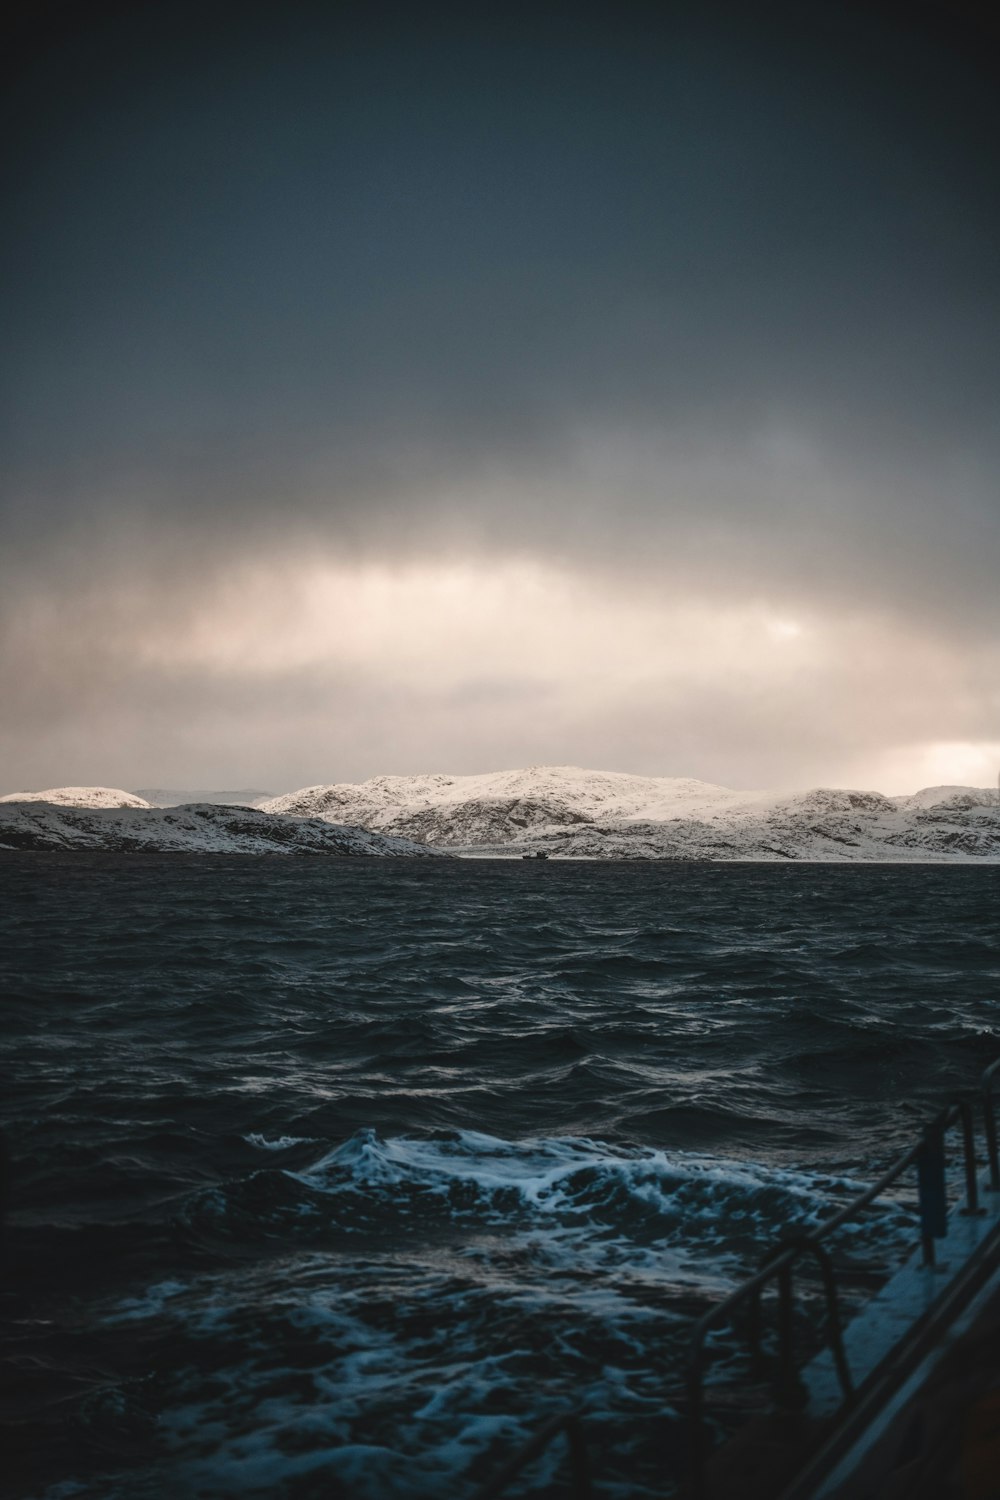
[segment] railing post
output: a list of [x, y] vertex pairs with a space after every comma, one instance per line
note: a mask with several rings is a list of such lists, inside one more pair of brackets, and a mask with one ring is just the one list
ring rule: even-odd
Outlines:
[[979, 1206], [978, 1188], [975, 1153], [975, 1136], [971, 1103], [963, 1100], [959, 1105], [962, 1126], [966, 1191], [966, 1204], [963, 1213], [974, 1216], [982, 1212]]
[[982, 1099], [987, 1150], [990, 1174], [990, 1186], [993, 1191], [1000, 1191], [1000, 1152], [998, 1148], [997, 1128], [992, 1089], [992, 1081], [996, 1064], [985, 1070], [982, 1081]]
[[794, 1346], [794, 1294], [792, 1261], [779, 1267], [778, 1275], [779, 1307], [778, 1311], [779, 1355], [778, 1380], [776, 1393], [779, 1406], [786, 1410], [799, 1411], [806, 1405], [808, 1395], [796, 1369]]
[[705, 1474], [706, 1448], [704, 1422], [703, 1359], [705, 1324], [703, 1319], [694, 1336], [687, 1383], [688, 1405], [688, 1458], [691, 1476], [691, 1490], [692, 1500], [705, 1500]]
[[749, 1347], [751, 1373], [755, 1376], [759, 1376], [763, 1367], [762, 1332], [762, 1314], [760, 1289], [758, 1288], [750, 1295], [747, 1319], [747, 1342]]
[[823, 1285], [826, 1304], [827, 1334], [843, 1396], [846, 1401], [853, 1396], [853, 1384], [844, 1344], [836, 1282], [836, 1275], [831, 1257], [824, 1247], [811, 1235], [805, 1234], [784, 1240], [786, 1244], [794, 1244], [804, 1253], [810, 1254], [818, 1265]]
[[568, 1445], [575, 1500], [592, 1500], [592, 1489], [590, 1481], [590, 1469], [586, 1446], [581, 1425], [578, 1419], [571, 1415], [565, 1419], [565, 1428]]
[[925, 1128], [917, 1159], [919, 1210], [925, 1266], [931, 1267], [935, 1265], [934, 1239], [947, 1236], [947, 1204], [944, 1144], [944, 1120], [940, 1118]]

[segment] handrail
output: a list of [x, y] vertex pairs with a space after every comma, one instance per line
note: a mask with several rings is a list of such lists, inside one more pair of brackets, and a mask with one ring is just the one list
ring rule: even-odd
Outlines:
[[552, 1415], [501, 1469], [477, 1491], [474, 1500], [494, 1500], [529, 1463], [543, 1452], [560, 1432], [565, 1432], [568, 1444], [575, 1500], [592, 1500], [592, 1489], [585, 1441], [578, 1416], [570, 1411]]
[[[943, 1135], [957, 1122], [961, 1122], [966, 1201], [959, 1212], [972, 1215], [980, 1213], [972, 1105], [967, 1099], [952, 1101], [924, 1127], [920, 1139], [869, 1186], [811, 1232], [787, 1235], [767, 1253], [762, 1267], [704, 1315], [693, 1330], [687, 1380], [692, 1500], [704, 1500], [707, 1456], [704, 1383], [707, 1335], [734, 1310], [751, 1299], [751, 1355], [760, 1358], [760, 1294], [771, 1281], [778, 1280], [778, 1379], [775, 1393], [781, 1409], [800, 1410], [807, 1400], [794, 1360], [794, 1265], [804, 1254], [812, 1257], [818, 1265], [825, 1298], [827, 1334], [844, 1406], [854, 1400], [855, 1388], [846, 1356], [834, 1265], [822, 1241], [859, 1214], [913, 1166], [917, 1167], [921, 1241], [925, 1266], [935, 1266], [934, 1239], [947, 1236], [947, 1202]], [[473, 1500], [495, 1500], [519, 1473], [563, 1431], [567, 1435], [575, 1500], [591, 1500], [590, 1468], [579, 1413], [565, 1412], [551, 1416], [496, 1474], [477, 1491]], [[980, 1089], [992, 1192], [1000, 1191], [1000, 1154], [992, 1087], [1000, 1068], [1000, 1057], [982, 1075]]]
[[[706, 1339], [713, 1328], [752, 1296], [755, 1310], [752, 1352], [759, 1353], [759, 1297], [765, 1285], [776, 1278], [779, 1285], [779, 1375], [775, 1392], [779, 1407], [786, 1410], [802, 1409], [804, 1394], [795, 1371], [792, 1317], [793, 1300], [792, 1269], [799, 1256], [808, 1251], [819, 1259], [826, 1293], [828, 1334], [845, 1405], [853, 1398], [853, 1386], [843, 1345], [839, 1307], [830, 1260], [820, 1242], [866, 1208], [915, 1164], [919, 1172], [921, 1235], [925, 1266], [935, 1265], [933, 1240], [947, 1234], [943, 1144], [944, 1131], [961, 1121], [965, 1175], [965, 1214], [979, 1214], [972, 1107], [965, 1099], [946, 1106], [924, 1129], [922, 1137], [872, 1184], [811, 1233], [798, 1236], [793, 1243], [783, 1242], [757, 1273], [745, 1281], [700, 1319], [693, 1332], [687, 1382], [692, 1500], [704, 1500], [708, 1450], [705, 1427], [704, 1373], [707, 1364]], [[987, 1073], [1000, 1070], [1000, 1058]]]
[[[835, 1368], [842, 1391], [846, 1399], [853, 1394], [853, 1382], [846, 1356], [840, 1317], [834, 1266], [831, 1256], [817, 1240], [804, 1233], [785, 1235], [765, 1258], [762, 1271], [772, 1266], [777, 1257], [790, 1250], [811, 1255], [818, 1264], [826, 1301], [827, 1329]], [[752, 1359], [757, 1363], [761, 1362], [760, 1333], [760, 1285], [751, 1296], [751, 1326], [748, 1337]], [[795, 1376], [783, 1370], [783, 1379], [787, 1381], [792, 1398], [790, 1404], [797, 1404], [801, 1389]]]

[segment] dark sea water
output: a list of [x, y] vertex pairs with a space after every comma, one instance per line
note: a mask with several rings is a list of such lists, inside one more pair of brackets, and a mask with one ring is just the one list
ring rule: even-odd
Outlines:
[[[3, 856], [0, 963], [6, 1084], [4, 1122], [15, 1170], [4, 1257], [2, 1398], [10, 1496], [81, 1497], [465, 1497], [548, 1412], [572, 1406], [586, 1414], [604, 1497], [658, 1494], [683, 1460], [683, 1367], [690, 1324], [789, 1228], [813, 1224], [912, 1139], [919, 1123], [1000, 1053], [1000, 868], [552, 863], [73, 855]], [[913, 1233], [906, 1198], [878, 1206], [836, 1246], [859, 1286], [893, 1265]], [[559, 1495], [562, 1453], [556, 1444], [519, 1493]], [[715, 1375], [738, 1365], [722, 1341]]]

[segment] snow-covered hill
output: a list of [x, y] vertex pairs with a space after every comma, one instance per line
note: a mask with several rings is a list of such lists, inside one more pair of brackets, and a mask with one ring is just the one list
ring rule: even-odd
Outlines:
[[64, 806], [88, 808], [147, 808], [151, 804], [141, 796], [119, 789], [103, 787], [61, 787], [38, 792], [17, 792], [0, 796], [0, 803], [21, 802], [43, 802]]
[[874, 791], [820, 789], [789, 795], [770, 792], [740, 792], [688, 778], [659, 778], [565, 767], [534, 767], [523, 770], [468, 776], [377, 777], [363, 783], [311, 787], [264, 803], [261, 810], [277, 814], [330, 818], [469, 854], [517, 854], [539, 850], [575, 857], [709, 859], [956, 860], [1000, 858], [1000, 812], [995, 793], [974, 788], [942, 787], [892, 799]]
[[482, 808], [483, 836], [507, 825], [514, 836], [528, 827], [638, 818], [658, 820], [677, 815], [699, 815], [729, 806], [754, 803], [768, 794], [737, 792], [694, 779], [642, 777], [625, 773], [588, 771], [573, 767], [532, 767], [520, 770], [475, 775], [379, 776], [362, 783], [311, 787], [262, 803], [262, 810], [285, 814], [346, 817], [362, 826], [381, 827], [414, 817], [428, 830], [439, 824], [442, 838], [427, 840], [455, 843], [455, 824], [464, 820], [470, 832], [476, 829], [478, 809]]
[[247, 808], [205, 804], [166, 808], [135, 807], [99, 808], [7, 800], [0, 808], [0, 851], [33, 851], [80, 850], [141, 853], [180, 852], [211, 854], [271, 854], [429, 856], [439, 852], [411, 841], [317, 819], [279, 818]]

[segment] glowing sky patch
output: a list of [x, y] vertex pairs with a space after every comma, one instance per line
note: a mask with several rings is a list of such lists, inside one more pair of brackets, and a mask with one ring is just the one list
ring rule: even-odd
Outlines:
[[709, 601], [677, 597], [673, 589], [662, 599], [590, 576], [556, 568], [544, 560], [487, 564], [471, 562], [394, 566], [307, 562], [270, 569], [260, 564], [219, 577], [182, 624], [175, 618], [137, 647], [148, 666], [264, 677], [316, 668], [333, 668], [449, 688], [473, 675], [493, 674], [568, 685], [584, 682], [711, 681], [730, 671], [755, 674], [768, 681], [813, 668], [826, 649], [821, 634], [814, 636], [812, 652], [793, 660], [769, 648], [802, 638], [802, 625], [772, 616], [768, 604]]
[[[939, 781], [988, 780], [993, 750], [979, 702], [981, 685], [997, 669], [996, 648], [953, 646], [889, 612], [789, 610], [770, 600], [685, 592], [677, 580], [660, 593], [593, 570], [555, 566], [545, 559], [445, 560], [394, 565], [331, 557], [314, 550], [215, 569], [208, 586], [178, 597], [167, 584], [121, 575], [118, 584], [53, 601], [22, 616], [16, 717], [35, 738], [43, 730], [53, 772], [64, 757], [80, 754], [95, 771], [103, 755], [127, 765], [135, 756], [165, 772], [174, 763], [196, 767], [201, 744], [218, 779], [234, 754], [245, 778], [283, 790], [289, 745], [295, 743], [304, 766], [296, 781], [363, 778], [374, 771], [471, 771], [534, 763], [579, 763], [658, 774], [696, 774], [731, 786], [806, 785], [843, 779], [896, 792]], [[101, 702], [104, 716], [96, 732], [80, 735], [76, 702], [56, 710], [44, 688], [46, 670], [74, 676], [81, 703]], [[945, 743], [936, 737], [944, 703], [950, 721], [967, 726], [967, 739]], [[25, 754], [16, 729], [7, 728], [10, 754]], [[109, 654], [103, 632], [113, 618], [115, 650]], [[783, 729], [787, 751], [783, 761], [775, 741]]]

